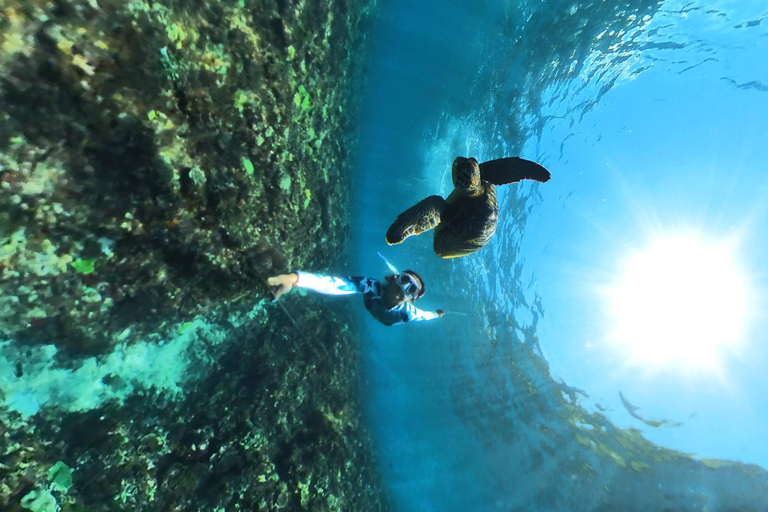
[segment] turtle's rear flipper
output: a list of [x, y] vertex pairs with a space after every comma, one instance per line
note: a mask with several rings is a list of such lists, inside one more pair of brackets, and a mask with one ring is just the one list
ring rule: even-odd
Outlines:
[[550, 172], [544, 167], [537, 163], [516, 157], [510, 157], [484, 162], [479, 165], [482, 179], [496, 185], [501, 185], [519, 182], [524, 179], [529, 179], [541, 182], [547, 182], [551, 177]]
[[399, 215], [395, 221], [388, 230], [386, 236], [386, 240], [389, 245], [399, 244], [406, 238], [412, 235], [416, 235], [434, 228], [440, 223], [441, 216], [444, 210], [446, 202], [441, 196], [433, 195], [423, 200]]

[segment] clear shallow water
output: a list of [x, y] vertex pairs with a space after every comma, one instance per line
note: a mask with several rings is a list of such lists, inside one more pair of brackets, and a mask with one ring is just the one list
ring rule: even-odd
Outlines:
[[[614, 412], [609, 416], [618, 425], [628, 427], [636, 424], [621, 405], [616, 389], [631, 397], [651, 416], [684, 422], [692, 413], [695, 417], [676, 429], [645, 429], [648, 439], [691, 453], [768, 464], [768, 451], [758, 438], [768, 425], [760, 368], [765, 363], [764, 270], [766, 228], [764, 208], [768, 182], [761, 171], [767, 162], [762, 148], [766, 133], [759, 120], [768, 112], [768, 99], [759, 86], [767, 81], [766, 71], [753, 65], [766, 48], [765, 28], [757, 21], [764, 17], [759, 8], [750, 13], [749, 5], [726, 3], [701, 9], [666, 4], [648, 26], [661, 40], [648, 39], [649, 49], [639, 54], [637, 66], [652, 65], [632, 80], [618, 83], [581, 121], [566, 131], [563, 126], [549, 126], [538, 145], [538, 152], [553, 154], [559, 146], [558, 160], [568, 168], [569, 178], [548, 189], [542, 187], [543, 204], [531, 221], [529, 268], [539, 276], [539, 292], [547, 299], [552, 317], [541, 325], [548, 358], [565, 381], [586, 390]], [[716, 371], [687, 372], [682, 368], [628, 367], [606, 341], [611, 320], [594, 289], [616, 278], [618, 264], [629, 250], [651, 243], [660, 230], [698, 233], [709, 240], [739, 239], [736, 255], [754, 292], [743, 344], [737, 352], [725, 355]], [[734, 297], [720, 296], [724, 309]], [[738, 435], [722, 435], [738, 424]]]
[[[763, 372], [768, 352], [764, 347], [765, 209], [768, 180], [764, 175], [768, 76], [760, 63], [766, 49], [765, 9], [756, 2], [582, 4], [563, 2], [471, 6], [422, 3], [420, 7], [384, 1], [373, 43], [358, 160], [356, 219], [353, 236], [360, 272], [385, 273], [378, 250], [400, 267], [414, 268], [426, 278], [428, 291], [421, 307], [462, 312], [433, 323], [388, 330], [365, 318], [368, 333], [367, 399], [384, 475], [400, 510], [597, 509], [601, 501], [592, 487], [625, 485], [615, 454], [630, 468], [643, 470], [636, 450], [587, 448], [600, 455], [583, 466], [570, 467], [568, 461], [584, 459], [574, 441], [585, 430], [636, 429], [654, 443], [700, 457], [731, 459], [768, 466], [768, 454], [761, 436], [768, 426]], [[749, 277], [753, 307], [741, 351], [727, 353], [714, 372], [631, 365], [609, 342], [613, 321], [599, 289], [614, 281], [625, 254], [651, 243], [655, 233], [671, 230], [699, 233], [709, 239], [739, 238], [737, 257]], [[382, 235], [397, 214], [429, 194], [450, 192], [450, 162], [459, 154], [485, 160], [514, 154], [539, 161], [552, 170], [553, 180], [542, 186], [526, 184], [498, 189], [502, 217], [495, 238], [483, 251], [458, 261], [440, 261], [431, 251], [431, 235], [414, 238], [388, 249]], [[627, 502], [653, 507], [656, 488], [627, 490]], [[604, 414], [607, 422], [596, 428], [568, 406], [576, 398], [587, 411]], [[645, 419], [684, 423], [654, 428], [633, 417], [618, 397], [620, 391]], [[711, 488], [682, 483], [707, 499], [711, 511], [725, 505]], [[675, 486], [657, 473], [643, 483]]]

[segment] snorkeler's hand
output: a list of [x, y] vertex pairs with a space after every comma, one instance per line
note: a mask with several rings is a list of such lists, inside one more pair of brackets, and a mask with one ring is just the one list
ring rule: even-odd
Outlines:
[[445, 311], [441, 309], [437, 309], [436, 312], [436, 313], [438, 316], [438, 318], [442, 317], [445, 313]]
[[289, 291], [294, 284], [298, 282], [298, 276], [295, 272], [290, 274], [285, 274], [268, 278], [267, 282], [274, 297], [274, 299], [278, 299], [283, 294]]

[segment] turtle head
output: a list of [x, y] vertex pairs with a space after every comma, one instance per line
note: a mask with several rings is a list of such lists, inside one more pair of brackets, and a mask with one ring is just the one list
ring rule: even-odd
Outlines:
[[465, 195], [472, 196], [478, 194], [481, 190], [481, 175], [479, 166], [477, 162], [474, 158], [457, 157], [454, 161], [452, 168], [452, 176], [454, 187]]

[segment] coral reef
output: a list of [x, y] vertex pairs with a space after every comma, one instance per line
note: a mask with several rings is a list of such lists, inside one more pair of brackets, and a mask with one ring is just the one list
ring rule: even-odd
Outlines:
[[110, 346], [254, 289], [268, 272], [324, 266], [341, 250], [347, 220], [346, 157], [354, 138], [349, 127], [356, 108], [348, 92], [355, 88], [355, 58], [367, 4], [286, 2], [95, 2], [91, 1], [27, 2], [8, 0], [0, 8], [0, 112], [0, 332], [31, 342], [54, 339], [78, 355], [100, 353]]
[[280, 309], [264, 301], [249, 311], [245, 305], [218, 310], [213, 321], [229, 325], [228, 341], [211, 347], [206, 356], [213, 362], [203, 378], [190, 385], [180, 400], [154, 390], [130, 396], [122, 405], [111, 401], [93, 410], [62, 415], [49, 409], [24, 422], [16, 415], [6, 415], [0, 461], [5, 478], [0, 488], [0, 505], [16, 511], [24, 498], [52, 495], [63, 510], [265, 510], [384, 510], [369, 439], [360, 425], [360, 406], [355, 397], [358, 387], [357, 336], [348, 326], [351, 319], [340, 313], [318, 315], [327, 303], [318, 297], [287, 297], [285, 306], [302, 330], [298, 332]]
[[[294, 299], [327, 309], [309, 297], [289, 298], [283, 310], [269, 303], [264, 277], [294, 268], [324, 268], [344, 255], [349, 216], [348, 155], [354, 146], [355, 93], [361, 82], [365, 34], [376, 1], [240, 0], [236, 2], [68, 0], [54, 2], [7, 0], [0, 3], [0, 335], [2, 364], [0, 398], [7, 403], [14, 384], [37, 370], [29, 354], [51, 355], [50, 367], [87, 376], [92, 368], [118, 368], [92, 383], [101, 398], [69, 409], [54, 400], [66, 395], [48, 381], [50, 401], [24, 409], [0, 407], [0, 506], [4, 510], [104, 511], [109, 510], [384, 510], [365, 429], [361, 427], [357, 390], [356, 338], [342, 313], [286, 312]], [[133, 347], [170, 344], [184, 335], [198, 340], [195, 350], [178, 354], [191, 361], [181, 371], [195, 373], [168, 386], [144, 386], [114, 365]], [[191, 333], [202, 317], [218, 333], [214, 339]]]

